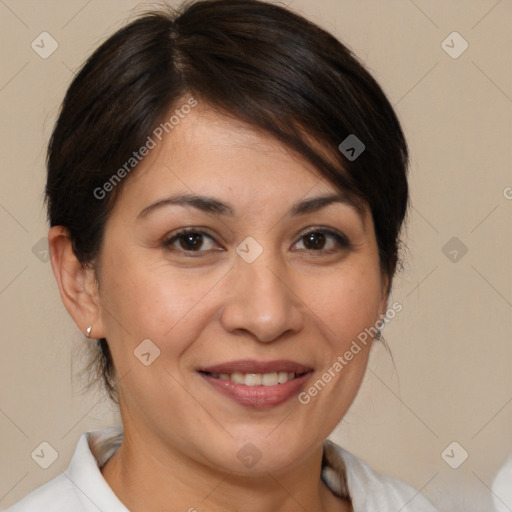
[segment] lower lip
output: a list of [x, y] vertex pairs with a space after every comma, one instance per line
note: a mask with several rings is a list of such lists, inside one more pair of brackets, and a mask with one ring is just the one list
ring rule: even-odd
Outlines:
[[299, 393], [301, 387], [310, 376], [311, 372], [308, 372], [285, 383], [272, 386], [265, 386], [261, 385], [255, 386], [250, 386], [236, 383], [230, 380], [223, 380], [215, 378], [203, 373], [199, 373], [205, 380], [219, 391], [240, 404], [248, 407], [259, 408], [265, 408], [280, 405]]

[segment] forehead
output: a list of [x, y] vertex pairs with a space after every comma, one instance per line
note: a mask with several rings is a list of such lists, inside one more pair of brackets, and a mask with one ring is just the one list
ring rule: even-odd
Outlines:
[[293, 217], [317, 211], [326, 206], [336, 204], [349, 218], [358, 219], [368, 229], [371, 215], [367, 206], [331, 183], [305, 158], [292, 151], [272, 136], [229, 116], [218, 113], [206, 108], [197, 108], [178, 123], [147, 155], [121, 189], [110, 217], [110, 223], [117, 217], [129, 222], [143, 218], [149, 211], [167, 211], [160, 206], [178, 205], [215, 215], [228, 215], [237, 219], [250, 218], [254, 222], [275, 221], [275, 218]]
[[230, 194], [233, 201], [242, 196], [270, 196], [279, 192], [282, 198], [290, 196], [303, 195], [313, 189], [320, 192], [338, 192], [335, 186], [328, 182], [310, 163], [290, 150], [274, 138], [240, 121], [204, 108], [198, 108], [181, 120], [150, 152], [138, 166], [132, 178], [124, 185], [125, 195], [140, 199], [146, 196], [181, 189], [190, 193], [209, 192], [213, 194]]

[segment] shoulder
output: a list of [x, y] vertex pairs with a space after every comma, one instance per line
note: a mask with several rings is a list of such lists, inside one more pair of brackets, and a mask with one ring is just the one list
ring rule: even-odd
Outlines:
[[97, 512], [101, 510], [112, 512], [129, 512], [118, 499], [102, 476], [100, 469], [101, 465], [117, 450], [122, 441], [122, 428], [117, 425], [83, 433], [78, 441], [71, 461], [67, 469], [49, 482], [36, 489], [9, 508], [4, 512]]
[[46, 512], [66, 512], [72, 510], [78, 512], [82, 510], [80, 502], [78, 498], [74, 487], [70, 480], [62, 472], [61, 474], [40, 487], [34, 490], [22, 499], [7, 509], [5, 512], [40, 512], [44, 510]]
[[398, 510], [402, 512], [438, 512], [436, 508], [418, 491], [401, 480], [379, 473], [371, 468], [368, 464], [351, 453], [331, 441], [326, 441], [324, 447], [329, 467], [324, 469], [324, 475], [326, 482], [331, 488], [341, 481], [345, 484], [355, 510], [364, 510], [368, 512], [384, 512]]

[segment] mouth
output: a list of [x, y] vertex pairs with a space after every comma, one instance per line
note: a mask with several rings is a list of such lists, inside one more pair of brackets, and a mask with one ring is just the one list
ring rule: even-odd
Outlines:
[[283, 361], [261, 362], [249, 360], [243, 360], [197, 369], [198, 373], [216, 390], [240, 404], [248, 407], [261, 408], [266, 408], [280, 405], [298, 393], [313, 371], [310, 367], [291, 361]]

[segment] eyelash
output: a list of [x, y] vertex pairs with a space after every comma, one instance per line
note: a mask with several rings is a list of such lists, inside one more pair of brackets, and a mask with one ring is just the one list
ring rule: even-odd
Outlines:
[[[316, 234], [321, 233], [335, 240], [339, 247], [338, 249], [330, 249], [326, 250], [322, 249], [317, 250], [311, 249], [303, 249], [307, 252], [325, 254], [331, 254], [341, 249], [348, 250], [352, 248], [352, 246], [346, 236], [330, 229], [322, 228], [314, 228], [300, 235], [299, 241], [301, 241], [310, 234]], [[177, 249], [170, 247], [183, 236], [189, 234], [197, 234], [205, 236], [215, 242], [214, 238], [207, 233], [198, 229], [192, 228], [184, 228], [163, 241], [162, 245], [166, 250], [176, 252], [174, 251], [181, 252], [189, 257], [201, 257], [201, 253], [208, 252], [210, 251], [200, 250], [194, 251], [181, 249]]]

